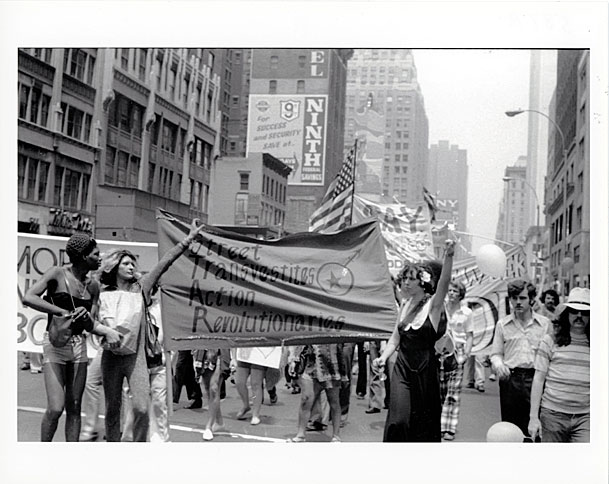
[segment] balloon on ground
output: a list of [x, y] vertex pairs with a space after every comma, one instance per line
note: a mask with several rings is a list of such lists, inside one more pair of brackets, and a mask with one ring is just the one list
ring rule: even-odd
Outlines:
[[518, 442], [522, 443], [524, 440], [524, 434], [518, 426], [509, 422], [497, 422], [488, 429], [486, 440], [488, 442]]

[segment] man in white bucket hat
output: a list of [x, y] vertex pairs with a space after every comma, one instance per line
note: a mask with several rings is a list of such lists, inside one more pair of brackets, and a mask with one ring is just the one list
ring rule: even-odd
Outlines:
[[590, 291], [586, 288], [577, 287], [571, 291], [557, 320], [555, 334], [545, 336], [540, 343], [535, 362], [535, 372], [531, 394], [530, 416], [528, 429], [531, 437], [539, 436], [543, 442], [590, 442]]

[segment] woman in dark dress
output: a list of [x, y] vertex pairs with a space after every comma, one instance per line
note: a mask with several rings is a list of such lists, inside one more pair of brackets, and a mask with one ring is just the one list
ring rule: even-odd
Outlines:
[[[117, 332], [94, 322], [97, 314], [99, 293], [99, 283], [89, 276], [89, 272], [98, 268], [100, 263], [99, 250], [95, 240], [87, 234], [78, 233], [71, 236], [66, 245], [66, 252], [71, 262], [69, 266], [50, 268], [26, 293], [23, 300], [24, 304], [49, 315], [49, 325], [54, 315], [61, 316], [72, 314], [74, 321], [72, 325], [72, 336], [65, 346], [57, 348], [51, 344], [46, 332], [43, 343], [44, 378], [47, 395], [47, 408], [43, 417], [41, 427], [41, 441], [52, 441], [65, 406], [66, 412], [65, 435], [66, 441], [78, 442], [81, 424], [81, 403], [86, 379], [88, 362], [86, 339], [83, 333], [84, 328], [89, 328], [94, 333], [105, 337], [108, 344], [118, 344], [120, 340]], [[40, 297], [46, 292], [44, 298]]]
[[441, 403], [438, 370], [434, 347], [436, 340], [440, 338], [446, 329], [446, 317], [443, 306], [451, 278], [454, 242], [448, 240], [443, 265], [435, 261], [407, 265], [398, 275], [397, 280], [403, 297], [394, 331], [381, 356], [374, 360], [373, 364], [382, 371], [387, 360], [397, 348], [398, 354], [390, 381], [390, 404], [383, 437], [383, 442], [441, 442], [440, 418], [441, 414]]

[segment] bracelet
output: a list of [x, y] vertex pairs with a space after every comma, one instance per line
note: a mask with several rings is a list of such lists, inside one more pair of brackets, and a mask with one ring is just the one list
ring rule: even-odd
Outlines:
[[192, 240], [193, 239], [189, 240], [189, 237], [184, 238], [179, 244], [179, 245], [185, 249], [187, 249], [192, 241]]

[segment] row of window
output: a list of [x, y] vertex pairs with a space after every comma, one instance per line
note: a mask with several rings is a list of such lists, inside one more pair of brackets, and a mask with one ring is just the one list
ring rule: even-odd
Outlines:
[[63, 72], [89, 85], [93, 85], [96, 57], [82, 49], [64, 49]]
[[[394, 143], [394, 149], [397, 150], [405, 150], [409, 149], [409, 143], [405, 143], [398, 142]], [[386, 142], [385, 144], [385, 148], [387, 149], [391, 149], [391, 144], [390, 142]]]
[[45, 161], [19, 154], [18, 159], [18, 193], [20, 198], [45, 203], [51, 202], [55, 205], [85, 211], [88, 207], [88, 199], [90, 179], [90, 175], [85, 173], [64, 167], [56, 164], [53, 189], [52, 193], [47, 196], [47, 187], [49, 182], [50, 164]]
[[111, 146], [107, 146], [106, 151], [106, 158], [104, 174], [104, 182], [110, 184], [119, 186], [137, 188], [138, 186], [138, 179], [140, 167], [140, 158], [123, 151], [115, 148]]
[[353, 78], [348, 78], [348, 83], [355, 83], [357, 82], [362, 85], [370, 84], [371, 85], [376, 85], [378, 80], [378, 84], [382, 85], [389, 84], [389, 85], [393, 84], [410, 82], [410, 76], [394, 76], [389, 75], [385, 76], [379, 76], [378, 78], [375, 76], [371, 76], [369, 80], [365, 75], [357, 79]]
[[50, 64], [51, 62], [52, 50], [54, 49], [48, 48], [20, 48], [19, 50], [26, 52], [35, 57], [45, 62]]
[[92, 120], [92, 115], [74, 107], [62, 101], [61, 105], [61, 109], [63, 113], [61, 120], [61, 132], [70, 137], [77, 139], [86, 143], [90, 143], [90, 136]]
[[20, 83], [18, 87], [19, 89], [19, 118], [39, 125], [44, 127], [48, 127], [49, 112], [51, 100], [51, 96], [44, 94], [41, 86], [30, 86]]
[[263, 173], [263, 182], [262, 193], [268, 197], [277, 201], [280, 203], [285, 203], [286, 197], [286, 186], [280, 183], [276, 180]]
[[[304, 94], [305, 92], [305, 81], [303, 80], [297, 80], [296, 87], [296, 94]], [[269, 83], [269, 89], [268, 93], [271, 94], [277, 94], [277, 81], [275, 80], [270, 80]]]
[[145, 108], [127, 97], [120, 94], [115, 91], [115, 100], [110, 105], [108, 117], [109, 125], [119, 128], [121, 131], [131, 133], [138, 137], [142, 137], [143, 120]]
[[190, 206], [195, 209], [199, 210], [205, 213], [208, 209], [209, 195], [209, 186], [201, 182], [190, 179], [190, 183], [191, 193]]

